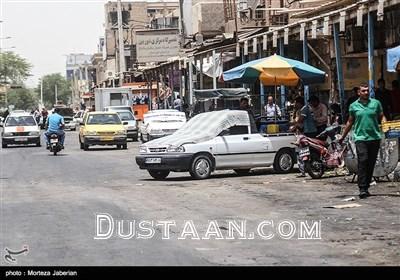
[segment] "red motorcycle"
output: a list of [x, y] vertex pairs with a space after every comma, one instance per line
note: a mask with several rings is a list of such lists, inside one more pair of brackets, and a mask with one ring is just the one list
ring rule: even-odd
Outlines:
[[339, 167], [343, 167], [345, 163], [344, 156], [348, 149], [348, 143], [339, 144], [337, 136], [340, 131], [340, 125], [332, 125], [314, 138], [310, 138], [304, 135], [300, 134], [297, 135], [297, 140], [294, 144], [298, 147], [298, 156], [304, 163], [304, 169], [313, 179], [317, 179], [321, 178], [326, 170], [332, 170]]

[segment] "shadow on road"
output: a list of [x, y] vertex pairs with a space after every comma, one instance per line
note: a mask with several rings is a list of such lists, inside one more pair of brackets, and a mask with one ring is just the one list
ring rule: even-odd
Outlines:
[[[252, 170], [249, 174], [241, 175], [234, 173], [213, 174], [209, 179], [204, 179], [207, 180], [217, 179], [232, 178], [253, 177], [257, 176], [266, 175], [276, 175], [278, 174], [274, 170], [270, 168], [271, 169], [260, 169]], [[171, 176], [175, 175], [182, 174], [182, 176], [176, 177], [166, 177], [168, 178], [162, 180], [158, 180], [154, 179], [149, 176], [151, 178], [145, 179], [140, 180], [142, 181], [162, 181], [166, 182], [185, 181], [200, 181], [194, 179], [189, 175], [185, 175], [188, 173], [186, 172], [174, 172]], [[295, 169], [290, 172], [286, 174], [279, 174], [280, 175], [296, 174], [299, 170]]]

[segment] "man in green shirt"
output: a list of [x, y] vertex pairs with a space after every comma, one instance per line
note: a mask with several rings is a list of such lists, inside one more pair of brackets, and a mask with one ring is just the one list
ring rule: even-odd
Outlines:
[[381, 131], [379, 126], [379, 122], [386, 121], [380, 101], [374, 99], [370, 99], [369, 94], [369, 89], [367, 84], [362, 84], [359, 89], [358, 92], [359, 99], [351, 104], [349, 110], [349, 117], [342, 136], [339, 142], [342, 143], [352, 127], [356, 147], [358, 162], [358, 184], [360, 191], [359, 198], [365, 198], [371, 195], [368, 190], [370, 185], [376, 161], [380, 146], [381, 136]]

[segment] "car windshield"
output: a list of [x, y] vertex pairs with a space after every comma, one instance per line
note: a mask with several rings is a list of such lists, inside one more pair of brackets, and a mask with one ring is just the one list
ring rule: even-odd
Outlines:
[[118, 114], [120, 117], [122, 121], [124, 121], [135, 120], [135, 119], [131, 112], [127, 111], [123, 111], [125, 112], [118, 112]]
[[17, 116], [13, 117], [9, 117], [6, 122], [5, 126], [7, 127], [14, 126], [35, 126], [37, 125], [36, 122], [32, 116]]
[[87, 124], [91, 125], [96, 124], [100, 125], [107, 124], [121, 124], [121, 121], [117, 114], [94, 114], [88, 116]]

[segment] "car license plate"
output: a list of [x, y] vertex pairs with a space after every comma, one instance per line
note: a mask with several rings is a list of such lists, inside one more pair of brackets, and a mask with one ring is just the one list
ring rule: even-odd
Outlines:
[[58, 143], [58, 139], [50, 139], [50, 143]]
[[145, 162], [148, 164], [160, 164], [161, 162], [161, 158], [146, 158]]
[[25, 142], [29, 140], [26, 138], [16, 138], [15, 141], [20, 142]]
[[310, 155], [310, 152], [309, 147], [304, 148], [300, 149], [299, 154], [300, 157], [306, 156]]
[[110, 141], [114, 140], [113, 136], [104, 136], [99, 139], [102, 141]]

